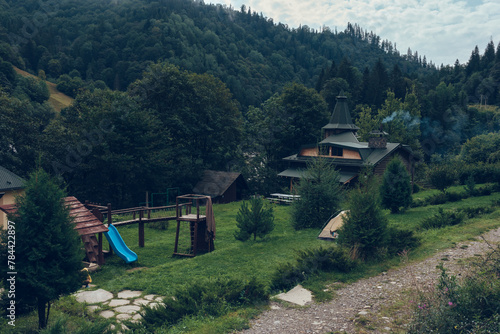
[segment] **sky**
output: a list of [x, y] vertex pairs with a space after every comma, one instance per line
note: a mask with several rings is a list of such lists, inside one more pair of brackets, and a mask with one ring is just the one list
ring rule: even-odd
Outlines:
[[462, 64], [467, 63], [476, 44], [482, 56], [488, 43], [492, 40], [497, 48], [500, 37], [500, 0], [495, 0], [212, 0], [211, 3], [221, 3], [239, 10], [243, 4], [253, 12], [262, 13], [265, 17], [273, 19], [275, 23], [282, 22], [292, 28], [307, 24], [311, 29], [320, 29], [323, 25], [341, 31], [345, 29], [348, 22], [356, 23], [364, 30], [372, 31], [383, 40], [388, 40], [395, 44], [401, 54], [406, 54], [409, 48], [423, 57], [437, 65], [453, 65], [457, 59]]

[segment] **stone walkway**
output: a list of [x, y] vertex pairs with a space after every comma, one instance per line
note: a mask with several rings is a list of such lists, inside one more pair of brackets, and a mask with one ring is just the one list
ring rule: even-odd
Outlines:
[[[124, 320], [137, 321], [141, 318], [140, 311], [142, 306], [146, 305], [153, 308], [162, 303], [163, 297], [154, 294], [144, 295], [142, 291], [137, 291], [125, 290], [120, 292], [115, 296], [114, 294], [103, 289], [91, 290], [83, 289], [75, 293], [76, 300], [81, 303], [86, 303], [89, 310], [93, 312], [97, 312], [101, 316], [108, 319], [111, 318], [115, 319], [118, 323]], [[91, 285], [90, 288], [96, 287]]]

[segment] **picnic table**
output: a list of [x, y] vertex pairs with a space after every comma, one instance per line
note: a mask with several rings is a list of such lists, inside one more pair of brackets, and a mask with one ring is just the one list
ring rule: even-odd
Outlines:
[[290, 204], [295, 201], [299, 199], [300, 199], [300, 195], [293, 195], [278, 193], [274, 193], [269, 195], [272, 196], [267, 198], [271, 203], [284, 204]]

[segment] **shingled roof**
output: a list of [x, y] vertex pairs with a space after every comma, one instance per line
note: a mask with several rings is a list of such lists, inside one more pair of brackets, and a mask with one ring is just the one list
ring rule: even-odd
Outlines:
[[4, 191], [21, 189], [24, 188], [24, 180], [15, 174], [11, 172], [3, 167], [0, 166], [0, 191]]
[[348, 106], [347, 97], [343, 95], [343, 91], [338, 97], [337, 95], [337, 101], [333, 112], [330, 119], [329, 123], [322, 128], [325, 130], [335, 129], [344, 130], [359, 130], [359, 128], [353, 123]]
[[[97, 233], [103, 232], [107, 232], [108, 228], [99, 220], [80, 202], [75, 197], [72, 196], [64, 198], [65, 204], [69, 207], [70, 211], [70, 216], [74, 218], [73, 222], [75, 225], [74, 229], [78, 232], [80, 236], [87, 235], [91, 235]], [[17, 209], [15, 204], [11, 204], [9, 205], [1, 205], [0, 210], [8, 214], [15, 213]]]
[[217, 197], [223, 195], [231, 185], [235, 182], [240, 178], [246, 188], [246, 184], [241, 174], [236, 172], [225, 172], [221, 171], [205, 170], [203, 173], [202, 179], [199, 181], [193, 189], [193, 192], [200, 194], [208, 195], [212, 197]]

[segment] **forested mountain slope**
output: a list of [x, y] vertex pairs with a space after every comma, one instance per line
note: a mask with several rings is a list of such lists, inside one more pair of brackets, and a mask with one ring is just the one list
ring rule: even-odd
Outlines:
[[[0, 40], [6, 43], [0, 46], [0, 56], [21, 68], [36, 74], [42, 69], [49, 78], [56, 80], [63, 74], [79, 77], [83, 80], [103, 80], [110, 89], [125, 90], [129, 84], [139, 78], [150, 63], [163, 60], [197, 73], [209, 73], [219, 78], [225, 83], [242, 106], [259, 105], [288, 82], [296, 81], [314, 88], [323, 70], [333, 62], [339, 64], [345, 56], [359, 70], [356, 74], [359, 78], [364, 67], [372, 68], [379, 57], [389, 69], [398, 64], [404, 75], [424, 71], [427, 65], [417, 53], [401, 56], [394, 45], [371, 33], [365, 32], [357, 25], [350, 25], [344, 30], [337, 32], [325, 26], [319, 31], [307, 26], [292, 28], [243, 7], [238, 10], [217, 5], [206, 5], [198, 1], [184, 0], [133, 0], [113, 1], [107, 0], [65, 1], [5, 0], [0, 3]], [[20, 59], [14, 55], [7, 44], [19, 50]]]

